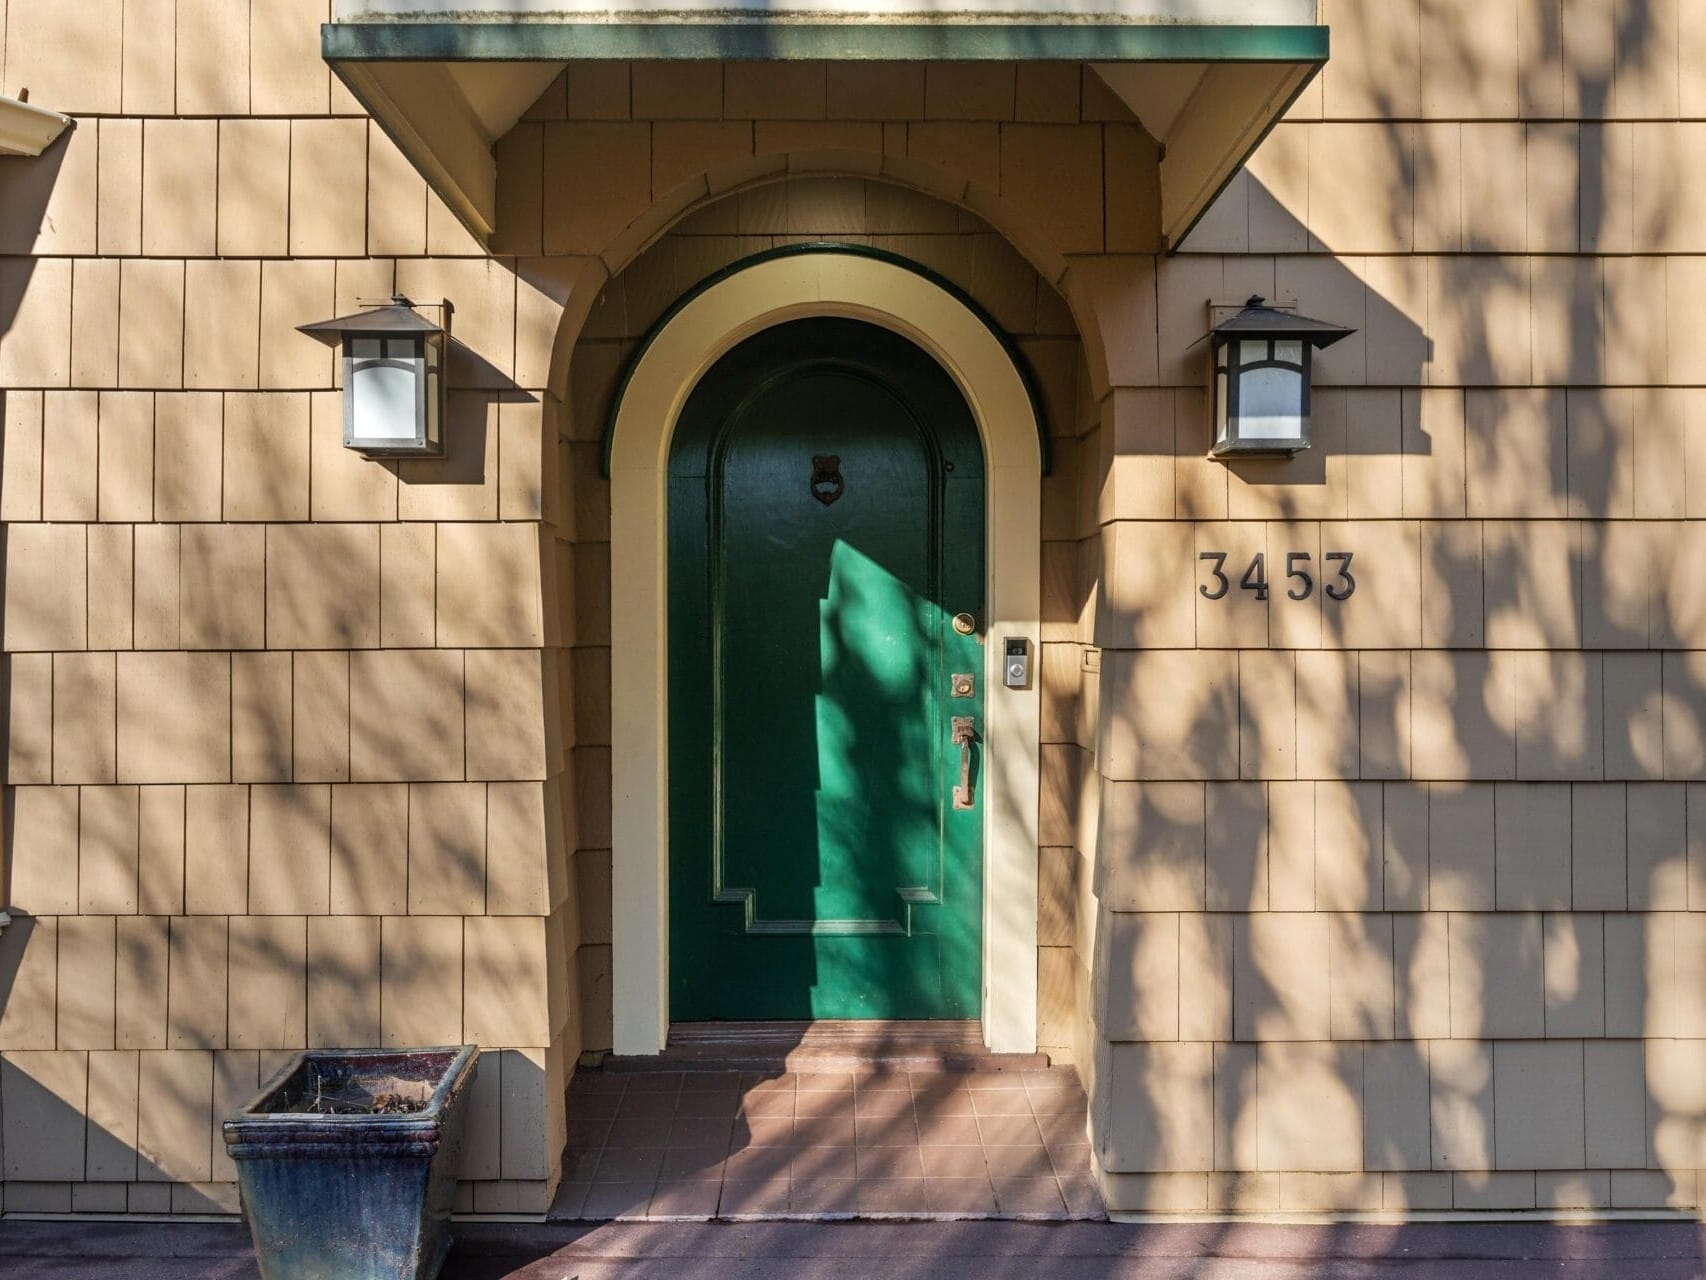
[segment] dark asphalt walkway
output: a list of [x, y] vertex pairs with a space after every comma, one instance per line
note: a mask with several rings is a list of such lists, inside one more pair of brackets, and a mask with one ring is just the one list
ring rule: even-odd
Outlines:
[[[1551, 1280], [1702, 1280], [1706, 1275], [1706, 1229], [1694, 1224], [1621, 1222], [1594, 1226], [1561, 1226], [1533, 1223], [1303, 1226], [1247, 1224], [1144, 1225], [985, 1222], [672, 1224], [466, 1225], [443, 1280], [783, 1280], [830, 1280], [874, 1276], [882, 1280], [1052, 1278], [1064, 1280]], [[111, 1277], [129, 1280], [249, 1280], [257, 1275], [242, 1228], [227, 1225], [36, 1222], [0, 1222], [0, 1275], [9, 1280], [62, 1280]]]

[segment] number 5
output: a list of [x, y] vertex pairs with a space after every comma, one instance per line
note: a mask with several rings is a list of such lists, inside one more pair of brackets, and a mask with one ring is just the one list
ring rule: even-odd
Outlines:
[[1314, 582], [1308, 572], [1295, 566], [1300, 562], [1307, 563], [1312, 558], [1308, 553], [1291, 552], [1287, 554], [1286, 563], [1287, 576], [1301, 581], [1301, 590], [1288, 590], [1287, 596], [1294, 601], [1304, 601], [1312, 594]]
[[1332, 585], [1326, 585], [1325, 590], [1327, 595], [1338, 602], [1348, 598], [1355, 590], [1356, 582], [1350, 571], [1353, 553], [1349, 552], [1325, 553], [1324, 560], [1328, 562], [1340, 561], [1339, 576], [1343, 588], [1336, 588]]

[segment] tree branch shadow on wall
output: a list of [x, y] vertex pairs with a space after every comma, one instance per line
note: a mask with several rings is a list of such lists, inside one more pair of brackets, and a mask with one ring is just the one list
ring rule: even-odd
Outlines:
[[[314, 585], [269, 598], [262, 573], [237, 583], [231, 570], [230, 547], [270, 544], [272, 531], [304, 528], [281, 516], [222, 524], [211, 522], [133, 521], [180, 535], [177, 626], [195, 595], [202, 636], [167, 649], [229, 660], [233, 671], [231, 711], [245, 735], [233, 774], [187, 785], [190, 793], [241, 791], [233, 835], [212, 856], [222, 873], [236, 866], [235, 904], [209, 905], [208, 895], [231, 888], [190, 872], [171, 903], [149, 902], [140, 881], [129, 913], [79, 908], [76, 858], [89, 855], [87, 822], [79, 840], [73, 803], [70, 906], [42, 910], [39, 902], [16, 902], [12, 858], [0, 867], [0, 908], [12, 903], [12, 924], [0, 931], [0, 1020], [10, 1032], [0, 1073], [0, 1179], [22, 1189], [6, 1201], [8, 1211], [61, 1207], [47, 1189], [54, 1184], [120, 1185], [117, 1212], [125, 1209], [124, 1183], [158, 1183], [174, 1211], [230, 1212], [235, 1201], [189, 1184], [231, 1183], [218, 1124], [296, 1050], [235, 1048], [239, 1006], [251, 1023], [270, 1014], [284, 1027], [264, 1043], [419, 1044], [423, 1036], [380, 1012], [381, 916], [485, 915], [489, 880], [501, 872], [486, 843], [487, 779], [466, 773], [466, 729], [476, 719], [518, 721], [530, 708], [492, 680], [475, 688], [456, 648], [435, 651], [455, 661], [424, 682], [411, 723], [351, 709], [350, 662], [379, 647], [379, 581], [363, 579], [363, 565], [333, 555], [313, 567]], [[460, 518], [498, 520], [499, 407], [538, 401], [466, 343], [456, 342], [447, 369], [451, 403], [444, 460], [361, 464], [390, 471], [407, 487], [489, 487], [490, 512]], [[68, 132], [39, 158], [0, 157], [0, 286], [0, 338], [15, 334], [27, 287], [43, 263], [68, 266], [68, 260], [32, 257], [72, 134]], [[434, 776], [478, 794], [478, 821], [457, 823], [442, 811], [416, 812], [411, 850], [407, 800], [396, 808], [397, 827], [375, 840], [371, 822], [351, 821], [343, 832], [333, 815], [335, 783], [386, 780], [354, 774], [348, 757], [353, 731], [378, 767], [396, 767], [398, 779]], [[328, 909], [311, 901], [285, 908], [285, 917], [245, 913], [242, 877], [314, 881], [307, 867], [318, 857], [328, 879], [305, 887], [307, 895], [343, 894], [361, 901], [340, 914], [371, 919], [371, 949], [323, 948], [308, 966], [307, 919]], [[104, 1037], [66, 1022], [100, 1005], [63, 984], [62, 921], [107, 927], [119, 989], [118, 1030]], [[516, 1099], [537, 1098], [540, 1067], [528, 1054], [491, 1054], [479, 1096], [485, 1131], [470, 1141], [476, 1179], [543, 1177], [499, 1158], [500, 1070]], [[541, 698], [532, 715], [556, 714], [548, 638], [555, 625], [548, 557], [543, 582], [523, 566], [488, 566], [484, 591], [494, 600], [540, 599]], [[308, 498], [306, 477], [260, 455], [245, 475], [256, 510], [285, 510]], [[264, 447], [311, 449], [308, 395], [279, 390], [276, 403], [293, 407]], [[464, 938], [459, 920], [450, 954], [418, 954], [419, 983], [461, 991]], [[217, 959], [180, 980], [167, 974], [179, 962], [179, 932], [217, 939]], [[458, 903], [409, 899], [408, 860], [417, 853], [433, 856], [432, 879]], [[438, 775], [412, 775], [404, 764], [424, 743], [460, 743], [453, 768]], [[317, 629], [317, 643], [282, 647], [268, 634], [279, 606]], [[83, 777], [74, 770], [61, 788], [139, 794], [136, 779]], [[342, 765], [305, 765], [310, 727], [319, 743], [343, 741]], [[266, 793], [273, 855], [263, 861], [249, 817]], [[284, 699], [263, 679], [243, 683], [236, 665], [283, 671]], [[7, 785], [4, 853], [16, 850], [15, 789]], [[435, 598], [430, 558], [425, 593], [427, 654], [432, 654]], [[6, 655], [0, 722], [11, 726], [12, 655]], [[460, 1042], [465, 1025], [443, 1026], [442, 1008], [430, 1009], [442, 1029], [427, 1042]], [[315, 521], [314, 528], [359, 530], [361, 522]], [[456, 1002], [455, 1010], [486, 1027], [494, 1020]], [[367, 517], [376, 553], [380, 527], [402, 528]], [[0, 387], [0, 420], [17, 393]], [[32, 722], [31, 731], [45, 742], [55, 726]], [[0, 529], [0, 583], [5, 581], [5, 529]], [[301, 677], [304, 659], [315, 664], [316, 681]], [[336, 727], [305, 723], [313, 715], [337, 720]], [[11, 595], [14, 612], [37, 603]], [[136, 1119], [141, 1097], [141, 1132], [123, 1127]], [[289, 1027], [293, 980], [297, 1026]], [[11, 742], [4, 757], [15, 768]]]
[[[1329, 1156], [1313, 1165], [1327, 1179], [1357, 1179], [1357, 1170], [1452, 1171], [1461, 1198], [1440, 1208], [1523, 1197], [1500, 1178], [1536, 1178], [1531, 1202], [1541, 1209], [1607, 1209], [1620, 1175], [1643, 1181], [1636, 1203], [1694, 1206], [1706, 1121], [1692, 1094], [1680, 1095], [1674, 1037], [1706, 1034], [1681, 1011], [1700, 1002], [1696, 953], [1674, 942], [1688, 902], [1688, 838], [1679, 824], [1648, 831], [1639, 861], [1632, 804], [1658, 795], [1660, 781], [1679, 797], [1684, 779], [1700, 777], [1702, 762], [1661, 751], [1651, 721], [1658, 714], [1698, 756], [1706, 670], [1683, 652], [1701, 646], [1698, 565], [1663, 544], [1678, 541], [1686, 509], [1676, 500], [1661, 523], [1639, 525], [1630, 477], [1647, 474], [1634, 450], [1659, 449], [1658, 471], [1679, 466], [1650, 405], [1607, 423], [1592, 392], [1565, 390], [1619, 380], [1607, 367], [1610, 307], [1589, 289], [1543, 294], [1537, 277], [1548, 262], [1522, 250], [1477, 243], [1466, 226], [1463, 248], [1477, 256], [1447, 262], [1444, 289], [1429, 285], [1426, 362], [1436, 368], [1435, 334], [1453, 335], [1442, 383], [1468, 404], [1460, 427], [1467, 506], [1455, 515], [1474, 538], [1422, 538], [1416, 549], [1421, 583], [1469, 585], [1448, 592], [1436, 639], [1369, 643], [1331, 612], [1322, 615], [1322, 648], [1364, 651], [1360, 689], [1296, 677], [1296, 734], [1348, 728], [1362, 769], [1323, 774], [1308, 805], [1316, 890], [1331, 885], [1318, 957], [1281, 945], [1250, 950], [1248, 928], [1236, 929], [1223, 991], [1236, 1039], [1213, 1063], [1217, 1169], [1294, 1168], [1264, 1163], [1264, 1140], [1281, 1140], [1291, 1152], [1321, 1151], [1327, 1127], [1355, 1127], [1362, 1150], [1343, 1163]], [[1464, 795], [1485, 797], [1485, 858], [1502, 869], [1509, 822], [1525, 816], [1494, 780], [1561, 778], [1563, 886], [1497, 883], [1459, 823]], [[1302, 749], [1260, 687], [1238, 687], [1236, 716], [1204, 707], [1196, 713], [1161, 688], [1137, 690], [1137, 701], [1166, 700], [1182, 719], [1169, 741], [1196, 743], [1229, 732], [1241, 739], [1236, 768], [1179, 774], [1229, 780], [1292, 776], [1265, 763]], [[1333, 467], [1381, 452], [1354, 419], [1297, 462], [1232, 464], [1233, 485], [1327, 483]], [[1615, 171], [1584, 135], [1578, 148], [1580, 253], [1603, 254]], [[1262, 1064], [1315, 1056], [1288, 1113], [1314, 1127], [1279, 1133], [1257, 1110]], [[1564, 65], [1590, 122], [1611, 115], [1609, 71], [1597, 78], [1569, 66], [1556, 10], [1544, 10], [1536, 54]], [[1393, 235], [1407, 234], [1407, 192], [1446, 184], [1411, 137], [1419, 125], [1384, 125], [1387, 150], [1403, 158]], [[1123, 1074], [1107, 1086], [1115, 1113], [1123, 1105], [1164, 1117], [1175, 1106], [1177, 1081], [1161, 1070]], [[1373, 781], [1372, 803], [1389, 809], [1373, 821], [1343, 821], [1373, 779], [1415, 778], [1428, 792], [1419, 847], [1414, 825], [1390, 813], [1391, 785]], [[1328, 1014], [1334, 1040], [1297, 1032], [1300, 963], [1317, 961], [1333, 985]], [[1663, 57], [1653, 12], [1641, 5], [1618, 10], [1615, 40], [1619, 65], [1638, 67], [1648, 57]], [[1268, 898], [1282, 833], [1270, 829], [1256, 859], [1223, 887], [1250, 905], [1226, 910], [1278, 911]], [[1369, 1053], [1378, 1048], [1383, 1081], [1425, 1081], [1425, 1109], [1369, 1115]], [[1530, 1069], [1532, 1049], [1580, 1037], [1575, 1092]], [[1322, 519], [1293, 488], [1276, 490], [1268, 511], [1270, 577], [1276, 574], [1273, 532]], [[1539, 338], [1520, 357], [1534, 366], [1514, 371], [1511, 333], [1500, 326], [1520, 307], [1559, 345], [1542, 369]], [[1366, 76], [1373, 119], [1409, 116], [1379, 67], [1334, 64], [1329, 73]], [[1595, 1125], [1605, 1121], [1606, 1089], [1645, 1113], [1637, 1132], [1622, 1133], [1614, 1159]], [[1123, 1168], [1202, 1168], [1171, 1163], [1160, 1133], [1128, 1135]], [[1531, 1153], [1560, 1125], [1580, 1151], [1556, 1175], [1526, 1173], [1551, 1161]], [[1391, 957], [1398, 988], [1383, 995], [1358, 987], [1357, 959]], [[1676, 201], [1649, 200], [1659, 224], [1637, 229], [1638, 242], [1659, 245]], [[1411, 739], [1417, 760], [1370, 758], [1370, 728], [1381, 746]], [[1532, 1008], [1534, 1028], [1510, 1030], [1509, 996], [1513, 984]], [[1629, 1274], [1627, 1257], [1578, 1262], [1569, 1274]], [[1633, 1045], [1637, 1080], [1628, 1079], [1597, 1046]], [[1206, 1249], [1236, 1251], [1248, 1225], [1215, 1228]], [[1380, 1247], [1390, 1257], [1429, 1229], [1395, 1227]], [[1697, 1228], [1679, 1228], [1677, 1244], [1688, 1260], [1706, 1259]], [[1619, 649], [1668, 651], [1632, 655], [1613, 694], [1611, 663]], [[1456, 33], [1460, 48], [1431, 56], [1477, 62], [1469, 31]], [[1114, 729], [1144, 745], [1144, 725], [1114, 712]], [[1408, 415], [1400, 427], [1404, 462], [1439, 447], [1414, 448]], [[1525, 1227], [1541, 1256], [1560, 1226]], [[1318, 1229], [1330, 1255], [1350, 1226]], [[1422, 515], [1441, 515], [1438, 489], [1420, 495]], [[1432, 1022], [1424, 997], [1445, 1001], [1448, 1023]], [[1598, 1001], [1599, 1029], [1581, 1029], [1582, 1010]], [[1593, 809], [1615, 804], [1617, 823], [1596, 826]], [[1586, 1079], [1587, 1133], [1572, 1116]], [[1494, 927], [1512, 937], [1480, 947], [1474, 935]], [[1438, 471], [1404, 471], [1400, 491]], [[1630, 574], [1633, 540], [1651, 557]], [[1430, 373], [1422, 366], [1403, 385], [1424, 388]], [[1602, 873], [1617, 883], [1602, 895], [1590, 882]], [[1233, 1159], [1220, 1143], [1229, 1132], [1243, 1151]], [[1432, 1158], [1414, 1165], [1417, 1132]], [[1264, 1024], [1297, 1043], [1264, 1040]]]
[[[1493, 355], [1501, 340], [1485, 311], [1477, 308], [1478, 291], [1465, 292], [1454, 320], [1459, 331], [1467, 335], [1462, 342], [1465, 368], [1493, 370], [1497, 363]], [[1488, 726], [1501, 727], [1491, 716], [1485, 697], [1455, 704], [1458, 709], [1449, 714], [1446, 737], [1457, 739], [1461, 748], [1470, 738], [1479, 736]], [[1264, 1012], [1283, 1013], [1288, 976], [1282, 967], [1257, 973], [1258, 981], [1252, 993], [1252, 1007], [1258, 1019]], [[1511, 296], [1531, 296], [1532, 280], [1523, 275], [1509, 273], [1510, 262], [1490, 260], [1476, 264], [1489, 272], [1483, 281], [1487, 289]], [[1674, 704], [1700, 706], [1702, 679], [1696, 674], [1681, 668], [1678, 673], [1687, 681], [1682, 691], [1675, 691], [1666, 683], [1649, 690], [1668, 706]], [[1435, 570], [1443, 575], [1465, 572], [1480, 561], [1479, 557], [1445, 548], [1429, 555]], [[1659, 603], [1660, 613], [1674, 634], [1681, 634], [1693, 615], [1686, 612], [1686, 600], [1678, 600], [1667, 594]], [[1623, 36], [1625, 46], [1638, 52], [1650, 41], [1641, 26], [1640, 9], [1632, 8], [1623, 25], [1632, 28]], [[1268, 745], [1261, 732], [1262, 710], [1246, 701], [1240, 706], [1240, 719], [1255, 726], [1254, 748], [1260, 756]], [[1512, 440], [1504, 448], [1517, 450], [1514, 456], [1496, 452], [1485, 460], [1492, 466], [1510, 457], [1511, 466], [1525, 469], [1533, 464], [1533, 455], [1518, 448], [1521, 442]], [[1466, 1101], [1479, 1108], [1485, 1109], [1492, 1085], [1490, 1077], [1484, 1084], [1464, 1084], [1462, 1092]], [[1582, 345], [1604, 342], [1603, 328], [1571, 325], [1571, 343]], [[1658, 1142], [1660, 1125], [1653, 1112], [1658, 1100], [1650, 1098], [1644, 1127], [1650, 1147]], [[1371, 708], [1360, 708], [1358, 714], [1390, 719], [1396, 702], [1385, 696]], [[1648, 997], [1642, 996], [1634, 1013], [1636, 1023], [1644, 1028], [1652, 1024], [1653, 1016]], [[1587, 578], [1572, 579], [1576, 618], [1581, 618]], [[1566, 472], [1554, 495], [1567, 502], [1576, 477]], [[1610, 91], [1606, 84], [1584, 84], [1581, 89], [1592, 98], [1595, 93], [1602, 105]], [[1577, 555], [1583, 573], [1591, 572], [1596, 561], [1585, 543]], [[1413, 970], [1420, 958], [1413, 948], [1400, 957], [1400, 972]], [[1643, 936], [1640, 941], [1640, 950], [1650, 957], [1659, 945], [1656, 939]], [[1373, 945], [1379, 941], [1363, 935], [1346, 939], [1346, 945]], [[1620, 461], [1621, 448], [1613, 443], [1607, 448], [1608, 461]], [[1581, 202], [1584, 220], [1590, 207], [1606, 208], [1608, 202], [1601, 197], [1596, 206], [1585, 200]], [[1547, 668], [1561, 667], [1560, 654], [1555, 650], [1546, 659]], [[1605, 496], [1597, 487], [1589, 492], [1588, 510], [1594, 509], [1593, 502]], [[1508, 606], [1513, 619], [1520, 622], [1522, 600]], [[1561, 47], [1561, 33], [1547, 30], [1545, 38]], [[1470, 729], [1460, 717], [1472, 717], [1483, 722], [1479, 728]], [[1591, 474], [1602, 476], [1613, 474], [1613, 469], [1598, 467]], [[1275, 519], [1303, 518], [1295, 513], [1281, 511]], [[1613, 1270], [1613, 1261], [1607, 1260], [1605, 1274], [1622, 1274]], [[1685, 1129], [1697, 1127], [1694, 1121], [1681, 1117]], [[1570, 732], [1564, 731], [1559, 745], [1568, 746]], [[1228, 1226], [1224, 1239], [1242, 1229]], [[1378, 1141], [1396, 1143], [1396, 1135], [1388, 1135]], [[1597, 179], [1590, 173], [1583, 176], [1591, 182], [1600, 182], [1604, 174]], [[1416, 180], [1424, 183], [1428, 176], [1418, 171]], [[1381, 865], [1383, 879], [1386, 868], [1384, 848]], [[1529, 954], [1519, 957], [1533, 963], [1535, 956]], [[1484, 987], [1490, 976], [1483, 973], [1480, 977]], [[1324, 706], [1316, 709], [1324, 713], [1336, 709]], [[1463, 57], [1473, 57], [1473, 51], [1466, 48]], [[1538, 958], [1544, 969], [1545, 957], [1543, 952]], [[1235, 996], [1229, 990], [1226, 994], [1229, 1003]], [[1325, 468], [1327, 453], [1320, 455]], [[1631, 741], [1632, 750], [1642, 745]], [[1419, 374], [1414, 385], [1422, 385]], [[1608, 581], [1608, 577], [1602, 574], [1599, 581]], [[1481, 1005], [1487, 1005], [1484, 992]], [[1353, 446], [1347, 437], [1347, 449]], [[1674, 868], [1665, 871], [1667, 878]], [[1324, 1229], [1330, 1236], [1333, 1229]]]
[[[1405, 460], [1431, 460], [1447, 466], [1453, 455], [1442, 454], [1432, 422], [1406, 419], [1397, 406], [1377, 432], [1361, 433], [1343, 403], [1360, 392], [1340, 390], [1340, 418], [1321, 434], [1319, 449], [1289, 465], [1292, 472], [1283, 475], [1273, 470], [1275, 464], [1237, 463], [1238, 482], [1251, 491], [1270, 490], [1279, 496], [1266, 499], [1272, 506], [1247, 513], [1246, 518], [1270, 521], [1274, 524], [1316, 523], [1333, 518], [1283, 496], [1307, 488], [1323, 489], [1331, 483], [1343, 483], [1342, 467], [1363, 462], [1401, 467]], [[1358, 316], [1339, 316], [1327, 311], [1327, 317], [1365, 326], [1371, 333], [1379, 325], [1402, 332], [1396, 346], [1415, 352], [1414, 363], [1407, 371], [1379, 378], [1380, 384], [1420, 389], [1425, 386], [1424, 369], [1435, 357], [1429, 337], [1406, 315], [1405, 308], [1381, 297], [1376, 289], [1367, 289], [1367, 311]], [[1407, 704], [1407, 685], [1371, 668], [1363, 685], [1362, 701], [1349, 707], [1349, 723], [1356, 724], [1358, 717], [1386, 724], [1383, 741], [1397, 742], [1399, 709]], [[1451, 703], [1451, 715], [1456, 721], [1441, 736], [1442, 742], [1479, 737], [1494, 731], [1515, 733], [1501, 709], [1496, 714], [1486, 701], [1471, 696]], [[1430, 544], [1427, 554], [1430, 571], [1453, 576], [1473, 571], [1479, 578], [1482, 566], [1479, 543], [1473, 549], [1442, 541], [1437, 547]], [[1279, 1009], [1286, 999], [1286, 975], [1282, 964], [1277, 970], [1258, 969], [1251, 992], [1251, 1015], [1259, 1020], [1265, 1008]], [[1475, 337], [1462, 343], [1465, 353], [1460, 359], [1468, 374], [1461, 381], [1496, 382], [1492, 359], [1474, 354], [1477, 346], [1491, 348], [1490, 322], [1483, 316], [1474, 327]], [[1312, 279], [1309, 287], [1296, 289], [1303, 298], [1313, 298], [1319, 285], [1328, 295], [1334, 292], [1332, 285], [1351, 279], [1349, 268], [1330, 258], [1321, 264], [1324, 278]], [[1262, 715], [1260, 706], [1235, 699], [1232, 705], [1233, 725], [1245, 718], [1255, 727], [1250, 746], [1258, 758], [1266, 752], [1260, 731]], [[1350, 935], [1333, 935], [1333, 944], [1347, 950], [1375, 946], [1381, 939], [1356, 934], [1354, 919]], [[1489, 286], [1528, 298], [1528, 280], [1519, 267], [1518, 274], [1501, 284], [1495, 270]], [[1248, 267], [1237, 255], [1226, 259], [1228, 274], [1213, 292], [1223, 289], [1229, 299], [1236, 291], [1229, 282]], [[1378, 859], [1373, 868], [1376, 886], [1390, 874], [1397, 880], [1413, 869], [1400, 859], [1389, 869]], [[1406, 940], [1404, 952], [1396, 961], [1407, 976], [1421, 960], [1415, 940]], [[1527, 465], [1517, 442], [1493, 440], [1488, 447], [1505, 449], [1494, 461], [1503, 461], [1516, 449], [1514, 466]], [[1479, 1085], [1466, 1085], [1470, 1100], [1490, 1101], [1491, 1075]], [[1377, 1148], [1396, 1147], [1399, 1135], [1376, 1132], [1364, 1137]], [[1332, 723], [1346, 723], [1343, 714], [1332, 720], [1327, 713], [1347, 710], [1324, 704], [1310, 708]], [[1205, 511], [1188, 511], [1188, 499], [1181, 493], [1180, 515], [1196, 514], [1206, 521], [1218, 518]], [[1359, 648], [1342, 634], [1326, 637], [1329, 651], [1335, 640], [1342, 650]], [[1465, 291], [1461, 304], [1466, 311], [1474, 308], [1478, 293]], [[1459, 456], [1464, 446], [1462, 423], [1456, 425], [1454, 444]], [[1246, 896], [1254, 892], [1255, 877], [1253, 867], [1243, 886]], [[578, 397], [580, 378], [571, 373], [570, 397]], [[1419, 850], [1403, 851], [1421, 856], [1420, 867], [1427, 868], [1426, 844]], [[1361, 1083], [1350, 1103], [1360, 1113], [1362, 1105]], [[1231, 979], [1227, 978], [1228, 989], [1220, 994], [1229, 1004], [1232, 1000]], [[1217, 731], [1225, 728], [1223, 716], [1207, 727]], [[1180, 431], [1206, 429], [1206, 423], [1193, 423]], [[1399, 392], [1389, 394], [1394, 407], [1402, 404]], [[1235, 750], [1232, 779], [1241, 772]], [[1190, 451], [1181, 446], [1176, 454], [1182, 461]], [[1188, 725], [1181, 734], [1188, 739], [1196, 735]], [[1198, 452], [1207, 445], [1206, 432], [1198, 442]], [[1319, 314], [1324, 310], [1306, 302], [1306, 309]], [[1411, 1052], [1399, 1041], [1395, 1053]], [[1426, 1060], [1411, 1063], [1426, 1072]], [[1416, 182], [1427, 181], [1425, 175], [1411, 174]], [[606, 340], [626, 331], [598, 335]], [[1363, 281], [1353, 282], [1362, 297]], [[1512, 613], [1522, 601], [1513, 601], [1509, 608]], [[1432, 1118], [1423, 1116], [1423, 1124], [1432, 1126]], [[1419, 543], [1416, 549], [1418, 562], [1423, 554]], [[1488, 1164], [1494, 1163], [1490, 1150], [1485, 1157]], [[1402, 890], [1409, 893], [1416, 886], [1407, 884]], [[1490, 1130], [1483, 1135], [1490, 1144], [1492, 1137]], [[1462, 518], [1459, 523], [1469, 525], [1475, 522]], [[1396, 939], [1387, 945], [1396, 952]], [[585, 414], [589, 422], [599, 415]], [[1490, 984], [1491, 978], [1482, 974], [1483, 981]], [[1253, 1092], [1249, 1106], [1253, 1114]], [[1415, 166], [1414, 156], [1406, 162]], [[1397, 515], [1396, 511], [1377, 514]]]
[[[47, 208], [77, 127], [75, 122], [37, 157], [0, 156], [0, 256], [0, 295], [0, 338], [12, 332], [37, 261], [30, 254], [37, 237], [47, 222]], [[11, 663], [7, 661], [0, 679], [0, 757], [10, 761], [11, 687]], [[7, 802], [4, 813], [4, 845], [0, 847], [0, 910], [9, 900], [10, 878], [9, 852], [12, 846], [12, 806]], [[0, 385], [0, 423], [9, 422], [11, 390]], [[5, 578], [7, 538], [5, 526], [0, 524], [0, 584]], [[6, 467], [4, 432], [0, 432], [0, 476]], [[0, 636], [5, 632], [4, 593], [0, 590]]]

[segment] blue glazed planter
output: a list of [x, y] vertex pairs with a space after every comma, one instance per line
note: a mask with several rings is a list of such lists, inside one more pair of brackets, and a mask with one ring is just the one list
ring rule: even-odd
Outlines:
[[[223, 1122], [224, 1139], [238, 1172], [244, 1214], [250, 1228], [263, 1280], [430, 1280], [438, 1274], [450, 1245], [449, 1225], [468, 1093], [476, 1072], [477, 1046], [403, 1050], [309, 1051], [292, 1060], [243, 1110]], [[373, 1114], [364, 1104], [376, 1095], [420, 1109]]]

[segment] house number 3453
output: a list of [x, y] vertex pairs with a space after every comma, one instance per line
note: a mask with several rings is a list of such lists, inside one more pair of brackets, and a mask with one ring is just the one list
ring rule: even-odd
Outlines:
[[[1343, 601], [1353, 594], [1357, 583], [1351, 571], [1354, 552], [1328, 552], [1323, 557], [1330, 580], [1323, 583], [1324, 594], [1336, 601]], [[1295, 601], [1307, 600], [1314, 592], [1315, 580], [1311, 570], [1311, 554], [1302, 552], [1286, 552], [1285, 559], [1286, 596]], [[1225, 552], [1207, 551], [1199, 554], [1199, 561], [1210, 562], [1209, 572], [1212, 580], [1199, 585], [1199, 592], [1207, 600], [1219, 600], [1227, 596], [1232, 584], [1225, 567], [1227, 556]], [[1268, 600], [1269, 586], [1265, 553], [1257, 553], [1240, 576], [1238, 585], [1241, 589], [1253, 592], [1257, 600]]]

